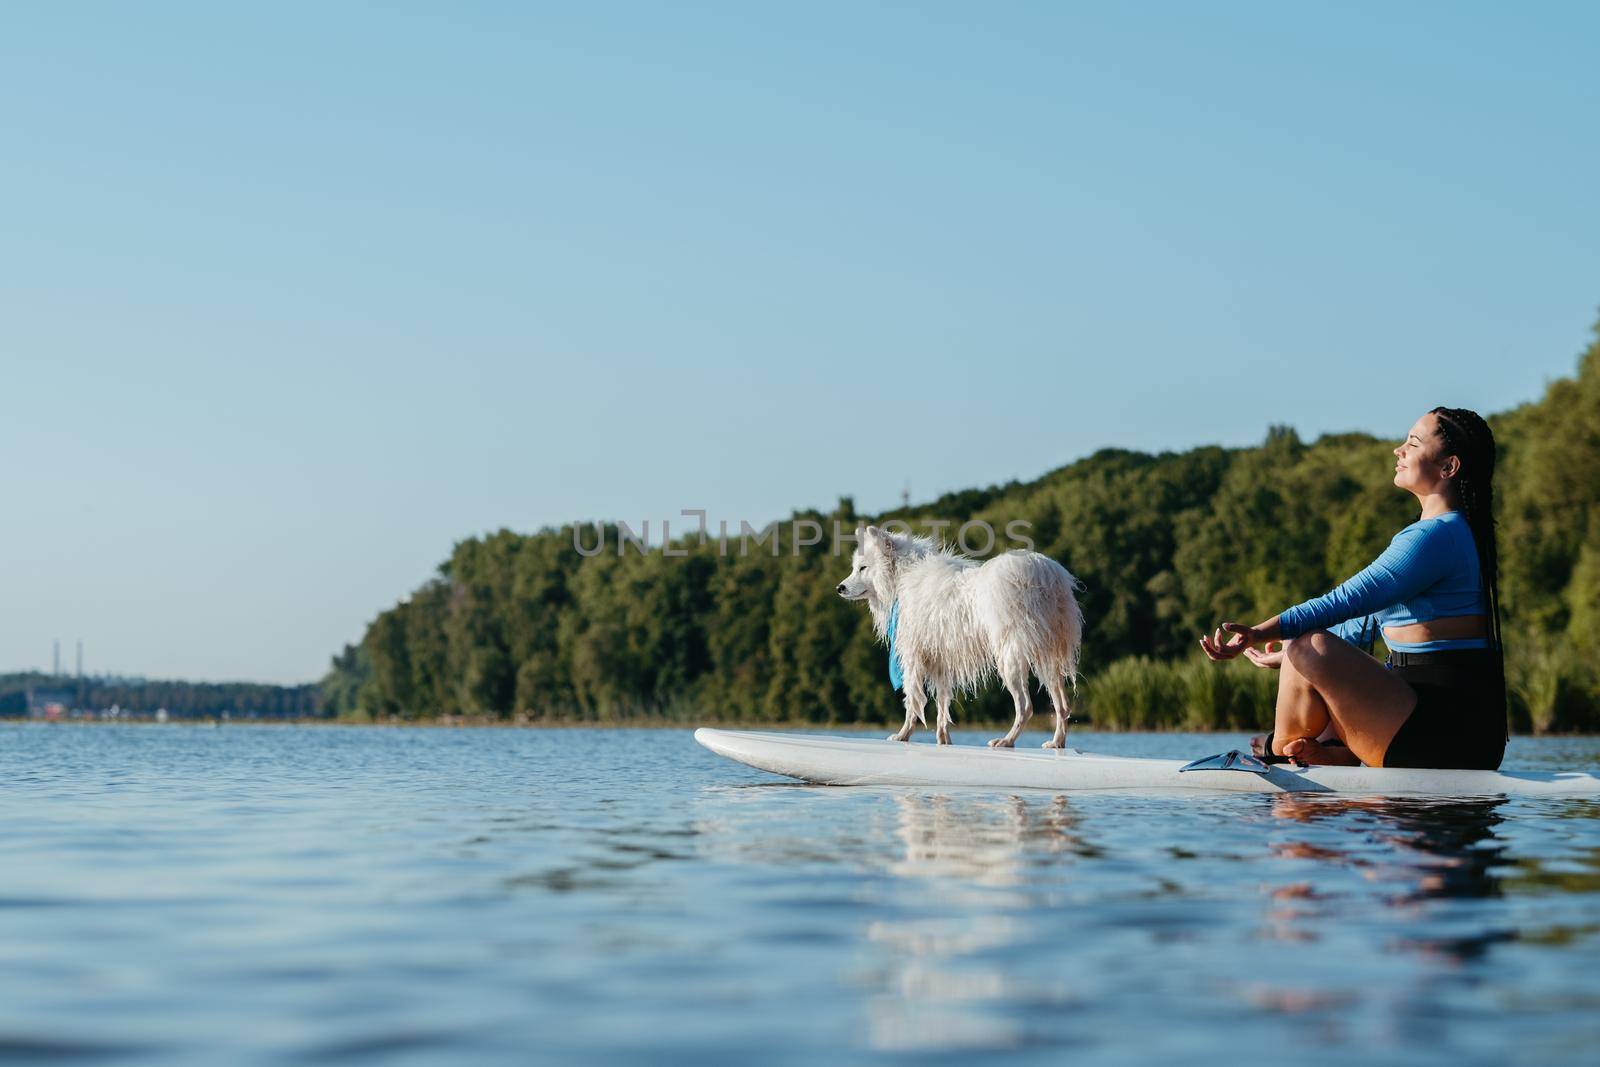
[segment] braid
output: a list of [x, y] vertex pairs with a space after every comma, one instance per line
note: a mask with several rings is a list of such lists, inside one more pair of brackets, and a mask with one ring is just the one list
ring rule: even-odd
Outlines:
[[1480, 584], [1489, 612], [1493, 648], [1502, 649], [1500, 597], [1498, 589], [1498, 555], [1494, 525], [1492, 480], [1495, 466], [1496, 448], [1492, 430], [1483, 418], [1471, 410], [1437, 407], [1430, 412], [1437, 417], [1439, 430], [1447, 453], [1459, 457], [1461, 469], [1456, 481], [1464, 511], [1473, 535], [1479, 558]]

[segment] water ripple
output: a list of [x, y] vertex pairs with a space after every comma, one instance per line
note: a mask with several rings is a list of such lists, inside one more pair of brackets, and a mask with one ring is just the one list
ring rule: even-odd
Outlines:
[[[542, 1055], [633, 1062], [868, 1061], [945, 1051], [1160, 1064], [1224, 1046], [1231, 1060], [1344, 1063], [1354, 1055], [1456, 1066], [1512, 1060], [1588, 1062], [1600, 1034], [1600, 805], [1588, 800], [1391, 800], [1289, 795], [1063, 795], [903, 789], [823, 789], [785, 782], [709, 756], [683, 731], [526, 731], [129, 727], [94, 729], [0, 725], [0, 794], [7, 817], [0, 864], [0, 1061], [131, 1060], [166, 1063], [519, 1062]], [[1508, 762], [1528, 770], [1597, 765], [1600, 742], [1515, 739]], [[1078, 735], [1078, 744], [1116, 753], [1175, 756], [1215, 750], [1235, 739]]]

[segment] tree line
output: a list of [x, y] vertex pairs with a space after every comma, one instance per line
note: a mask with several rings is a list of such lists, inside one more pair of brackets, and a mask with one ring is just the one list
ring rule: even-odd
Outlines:
[[27, 713], [29, 693], [60, 695], [69, 709], [101, 711], [115, 707], [136, 715], [147, 715], [163, 708], [176, 717], [216, 717], [225, 713], [240, 718], [296, 719], [316, 717], [327, 713], [327, 703], [320, 685], [283, 686], [253, 683], [208, 683], [167, 680], [57, 676], [34, 672], [0, 675], [0, 715], [19, 716]]
[[[969, 490], [889, 513], [863, 516], [846, 497], [829, 512], [799, 511], [776, 526], [778, 552], [686, 535], [642, 551], [615, 525], [548, 528], [529, 535], [504, 531], [460, 541], [432, 578], [373, 620], [362, 639], [337, 655], [322, 685], [323, 708], [342, 717], [419, 719], [459, 715], [555, 722], [617, 723], [647, 719], [687, 722], [886, 723], [898, 705], [864, 609], [835, 595], [849, 555], [834, 555], [830, 536], [806, 545], [811, 529], [899, 519], [918, 531], [935, 521], [982, 522], [999, 532], [1021, 519], [1037, 549], [1062, 562], [1085, 583], [1084, 704], [1096, 723], [1111, 726], [1252, 726], [1268, 720], [1272, 676], [1241, 663], [1195, 672], [1196, 636], [1224, 618], [1252, 621], [1331, 587], [1375, 558], [1396, 530], [1416, 518], [1413, 498], [1391, 485], [1393, 442], [1351, 432], [1307, 442], [1288, 427], [1273, 427], [1256, 448], [1205, 447], [1153, 454], [1109, 448], [1032, 480]], [[1540, 400], [1489, 417], [1498, 441], [1497, 508], [1513, 723], [1525, 731], [1600, 730], [1600, 330], [1573, 375], [1551, 383]], [[962, 705], [966, 722], [1008, 718], [1010, 701], [995, 685]]]

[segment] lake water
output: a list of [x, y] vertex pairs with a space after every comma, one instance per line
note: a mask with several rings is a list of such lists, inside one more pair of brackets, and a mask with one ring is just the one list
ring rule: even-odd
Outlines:
[[[539, 1061], [714, 1063], [928, 1060], [929, 1056], [1090, 1063], [1247, 1062], [1348, 1063], [1353, 1053], [1405, 1063], [1596, 1062], [1600, 1042], [1600, 804], [1586, 800], [1422, 801], [1222, 794], [1107, 795], [804, 787], [724, 761], [696, 746], [688, 731], [12, 725], [0, 727], [0, 1061], [136, 1060], [153, 1063], [455, 1063]], [[1243, 743], [1235, 736], [1076, 734], [1076, 746], [1119, 754], [1196, 757]], [[1514, 739], [1507, 767], [1551, 769], [1600, 766], [1600, 740]]]

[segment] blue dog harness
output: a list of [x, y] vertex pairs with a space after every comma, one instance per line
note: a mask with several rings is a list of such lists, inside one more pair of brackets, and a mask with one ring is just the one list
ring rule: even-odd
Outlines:
[[901, 665], [896, 648], [896, 634], [898, 619], [899, 604], [896, 598], [891, 607], [886, 628], [889, 649], [888, 656], [889, 677], [893, 688], [897, 690], [902, 689], [904, 680]]

